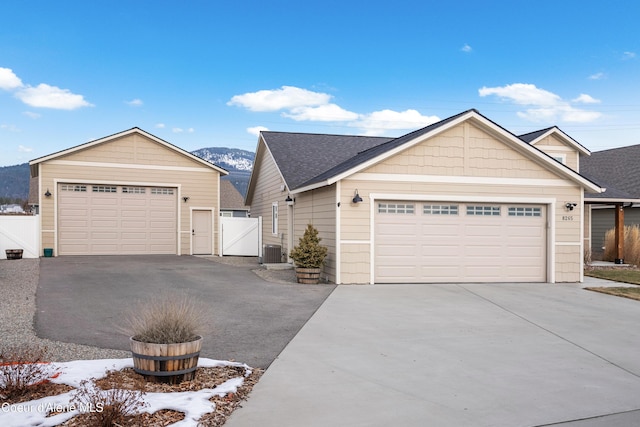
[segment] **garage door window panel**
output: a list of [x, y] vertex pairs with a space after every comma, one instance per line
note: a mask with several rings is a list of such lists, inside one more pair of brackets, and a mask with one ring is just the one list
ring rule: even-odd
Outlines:
[[384, 203], [378, 203], [378, 213], [397, 214], [414, 214], [415, 210], [415, 205], [413, 204]]
[[436, 205], [425, 204], [423, 207], [423, 215], [458, 215], [459, 211], [459, 205]]
[[500, 206], [471, 205], [467, 205], [466, 212], [467, 216], [500, 216], [501, 212]]
[[539, 207], [508, 207], [508, 216], [513, 217], [542, 217], [542, 209]]

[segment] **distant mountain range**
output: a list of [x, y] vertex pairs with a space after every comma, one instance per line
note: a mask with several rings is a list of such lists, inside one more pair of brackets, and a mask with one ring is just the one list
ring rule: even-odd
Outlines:
[[[229, 175], [220, 178], [230, 180], [242, 195], [246, 193], [255, 155], [256, 154], [250, 151], [232, 148], [217, 147], [197, 149], [191, 153], [195, 155], [219, 166], [228, 171]], [[0, 167], [0, 199], [5, 200], [5, 203], [28, 199], [29, 190], [29, 180], [30, 174], [28, 162], [13, 166]]]

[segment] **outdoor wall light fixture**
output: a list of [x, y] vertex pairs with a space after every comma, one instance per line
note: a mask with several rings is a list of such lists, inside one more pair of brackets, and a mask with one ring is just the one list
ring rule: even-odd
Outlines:
[[183, 198], [182, 196], [183, 201], [186, 203], [188, 202], [189, 198], [188, 196], [184, 196]]
[[568, 211], [572, 211], [577, 205], [577, 203], [569, 202], [568, 201], [565, 205], [565, 207]]
[[295, 199], [292, 199], [289, 194], [285, 200], [288, 206], [293, 206], [295, 203]]
[[50, 197], [52, 195], [50, 191], [49, 190], [48, 188], [47, 191], [43, 194], [47, 197]]
[[360, 196], [357, 189], [355, 190], [355, 194], [352, 200], [353, 203], [356, 204], [362, 202], [363, 200]]

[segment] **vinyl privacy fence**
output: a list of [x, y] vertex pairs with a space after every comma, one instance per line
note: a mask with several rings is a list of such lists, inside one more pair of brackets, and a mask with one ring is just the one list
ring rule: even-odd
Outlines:
[[40, 256], [39, 223], [39, 217], [36, 215], [0, 215], [0, 259], [6, 259], [6, 249], [23, 249], [23, 258], [37, 258]]

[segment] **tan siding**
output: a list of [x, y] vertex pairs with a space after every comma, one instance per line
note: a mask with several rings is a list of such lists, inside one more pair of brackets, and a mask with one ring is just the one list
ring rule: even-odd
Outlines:
[[[258, 176], [253, 177], [256, 181], [256, 185], [254, 191], [254, 196], [250, 207], [251, 217], [256, 218], [262, 215], [263, 221], [263, 245], [281, 245], [283, 254], [288, 254], [287, 239], [287, 214], [288, 210], [285, 200], [288, 194], [287, 191], [281, 191], [281, 187], [284, 183], [272, 157], [268, 151], [259, 151], [259, 155], [254, 164], [254, 170], [257, 170]], [[278, 235], [272, 235], [272, 204], [278, 201]]]
[[582, 255], [580, 252], [580, 246], [577, 245], [573, 246], [556, 246], [556, 282], [578, 282], [580, 279], [580, 258]]
[[[158, 185], [169, 185], [179, 187], [180, 197], [189, 196], [188, 203], [178, 199], [178, 206], [180, 210], [180, 223], [178, 227], [178, 239], [181, 254], [190, 254], [191, 225], [190, 218], [190, 207], [213, 208], [215, 220], [213, 247], [214, 253], [218, 253], [218, 229], [217, 225], [218, 207], [218, 194], [219, 172], [191, 160], [187, 165], [192, 171], [179, 171], [168, 169], [144, 169], [91, 166], [48, 163], [41, 164], [42, 186], [53, 192], [56, 187], [53, 180], [57, 179], [61, 182], [78, 183], [88, 182], [109, 184], [114, 183], [122, 183], [151, 186]], [[83, 162], [105, 162], [102, 153], [124, 153], [130, 144], [115, 144], [124, 151], [106, 149], [110, 142], [57, 160], [76, 160]], [[43, 229], [43, 247], [54, 247], [53, 236], [44, 230], [54, 230], [54, 197], [43, 199], [41, 210]], [[171, 158], [171, 151], [160, 145], [156, 153], [161, 153], [160, 167], [165, 164], [176, 166], [183, 163], [184, 156], [177, 153]], [[153, 143], [146, 138], [138, 137], [145, 141], [141, 143], [149, 151], [153, 151], [146, 143]], [[136, 139], [131, 136], [125, 140]], [[118, 157], [118, 162], [124, 160]]]
[[551, 156], [558, 155], [564, 155], [566, 159], [565, 164], [574, 170], [578, 171], [578, 164], [579, 152], [572, 147], [566, 144], [555, 135], [551, 135], [542, 139], [534, 145], [535, 147], [543, 151]]
[[294, 237], [293, 244], [296, 245], [303, 234], [307, 224], [311, 224], [318, 229], [319, 235], [322, 239], [321, 244], [328, 248], [328, 254], [323, 271], [323, 277], [335, 283], [336, 277], [336, 204], [335, 191], [336, 185], [306, 192], [302, 194], [296, 195], [296, 200], [294, 218]]
[[369, 283], [370, 279], [370, 246], [363, 244], [346, 244], [342, 243], [341, 248], [342, 263], [341, 280], [342, 284], [348, 284]]
[[99, 162], [150, 165], [159, 165], [189, 167], [197, 167], [197, 164], [191, 159], [140, 134], [131, 134], [126, 136], [112, 140], [102, 144], [84, 149], [56, 159], [57, 160], [65, 160]]
[[[553, 239], [559, 243], [577, 244], [579, 253], [581, 206], [568, 213], [564, 206], [566, 202], [580, 203], [582, 188], [568, 182], [564, 186], [552, 185], [489, 184], [418, 182], [408, 178], [403, 179], [403, 175], [460, 176], [502, 178], [552, 179], [560, 182], [561, 178], [488, 134], [469, 124], [463, 124], [436, 137], [419, 144], [363, 171], [363, 174], [379, 173], [398, 178], [387, 181], [375, 181], [360, 179], [363, 175], [355, 174], [341, 182], [341, 240], [350, 242], [341, 245], [341, 249], [349, 251], [355, 246], [369, 254], [371, 244], [357, 244], [358, 240], [368, 242], [371, 238], [370, 193], [420, 195], [451, 197], [522, 198], [539, 198], [555, 200], [555, 212], [548, 213], [554, 217], [556, 234]], [[555, 267], [558, 281], [579, 281], [580, 257], [573, 251], [567, 251], [565, 245], [556, 259]], [[348, 252], [343, 252], [341, 259], [342, 283], [369, 283], [369, 270], [364, 271]], [[363, 202], [356, 204], [350, 202], [357, 188]]]

